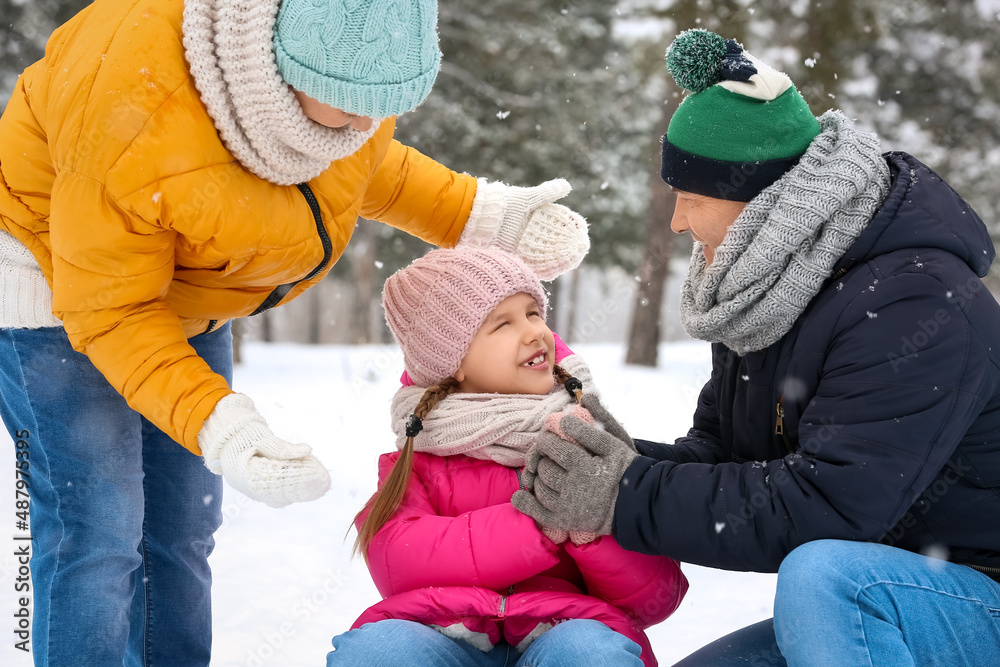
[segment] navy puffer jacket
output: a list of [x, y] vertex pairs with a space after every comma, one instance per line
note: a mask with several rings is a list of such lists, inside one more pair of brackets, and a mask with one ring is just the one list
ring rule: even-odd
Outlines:
[[996, 578], [1000, 570], [1000, 308], [982, 282], [995, 255], [987, 229], [975, 212], [933, 171], [906, 153], [889, 153], [892, 187], [883, 205], [788, 334], [770, 347], [741, 357], [719, 343], [713, 346], [713, 374], [700, 395], [691, 431], [673, 445], [639, 442], [640, 453], [620, 482], [613, 534], [625, 548], [723, 569], [774, 572], [791, 549], [806, 542], [826, 538], [883, 542], [916, 552], [943, 546], [953, 561], [977, 566]]

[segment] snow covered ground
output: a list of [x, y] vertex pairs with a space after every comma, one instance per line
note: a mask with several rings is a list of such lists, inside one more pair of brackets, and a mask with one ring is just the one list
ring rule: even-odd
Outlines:
[[[387, 410], [402, 368], [402, 356], [394, 346], [310, 346], [252, 343], [245, 347], [245, 362], [236, 370], [235, 389], [251, 395], [276, 434], [289, 440], [310, 443], [332, 472], [332, 490], [319, 501], [275, 510], [249, 500], [227, 487], [224, 505], [225, 519], [211, 560], [214, 573], [214, 666], [323, 666], [331, 637], [347, 629], [360, 612], [379, 598], [362, 560], [349, 558], [352, 536], [346, 537], [352, 517], [376, 487], [376, 456], [392, 447]], [[700, 342], [663, 344], [657, 370], [625, 366], [622, 345], [596, 344], [573, 346], [588, 359], [606, 403], [635, 437], [669, 442], [688, 428], [698, 392], [709, 374], [709, 346]], [[721, 571], [685, 565], [691, 588], [678, 612], [648, 633], [661, 664], [668, 665], [718, 636], [771, 615], [775, 576]], [[20, 593], [15, 590], [18, 574], [16, 530], [13, 445], [2, 432], [0, 450], [9, 470], [0, 480], [0, 532], [7, 546], [0, 553], [0, 614], [7, 626], [0, 625], [0, 664], [16, 667], [31, 665], [28, 656], [14, 648]]]

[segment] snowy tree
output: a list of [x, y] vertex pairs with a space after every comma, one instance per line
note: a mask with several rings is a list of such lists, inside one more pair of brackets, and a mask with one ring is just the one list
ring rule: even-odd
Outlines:
[[[780, 69], [787, 71], [817, 115], [836, 107], [857, 118], [860, 126], [878, 133], [886, 150], [905, 150], [930, 165], [972, 204], [989, 226], [995, 242], [1000, 241], [1000, 83], [1000, 3], [995, 0], [907, 0], [887, 2], [781, 0], [767, 4], [741, 0], [717, 3], [710, 0], [622, 0], [621, 5], [634, 21], [664, 19], [670, 23], [664, 46], [682, 29], [701, 26], [742, 42], [751, 52]], [[655, 297], [660, 275], [642, 273], [628, 358], [637, 363], [655, 363], [649, 319], [661, 311]], [[648, 240], [644, 265], [656, 264], [657, 245]], [[994, 269], [987, 282], [1000, 293], [1000, 270]], [[659, 219], [656, 214], [651, 219], [650, 240]]]
[[[454, 169], [516, 185], [532, 185], [560, 176], [570, 181], [575, 191], [562, 202], [583, 214], [590, 224], [592, 248], [586, 262], [597, 265], [637, 266], [655, 166], [649, 159], [663, 92], [658, 79], [649, 84], [634, 67], [634, 54], [616, 39], [613, 29], [615, 5], [602, 0], [569, 0], [560, 4], [538, 0], [497, 0], [486, 4], [472, 0], [454, 0], [440, 5], [439, 22], [444, 63], [432, 94], [419, 109], [400, 118], [397, 137]], [[380, 250], [385, 274], [400, 265]]]
[[612, 32], [614, 5], [601, 0], [571, 0], [560, 4], [538, 0], [500, 0], [488, 3], [457, 0], [440, 5], [440, 30], [445, 61], [432, 95], [419, 110], [400, 119], [400, 136], [452, 168], [517, 185], [531, 185], [559, 176], [570, 180], [576, 191], [564, 202], [583, 213], [591, 223], [593, 246], [590, 262], [635, 262], [634, 250], [648, 199], [648, 183], [642, 178], [643, 148], [651, 144], [650, 130], [657, 118], [656, 97], [648, 95], [627, 51], [621, 49]]
[[[626, 363], [656, 367], [658, 359], [658, 346], [661, 336], [661, 316], [665, 284], [670, 272], [670, 259], [679, 252], [691, 249], [689, 242], [678, 243], [670, 228], [675, 198], [670, 190], [659, 178], [658, 142], [657, 142], [656, 177], [651, 185], [651, 197], [648, 209], [642, 260], [637, 277], [637, 287], [626, 353]], [[633, 0], [622, 3], [624, 18], [636, 29], [640, 26], [658, 25], [660, 29], [636, 30], [654, 43], [650, 51], [655, 55], [641, 64], [647, 78], [660, 78], [665, 82], [669, 79], [664, 61], [665, 49], [673, 35], [683, 30], [698, 27], [708, 29], [728, 36], [742, 33], [751, 16], [746, 4], [735, 0], [683, 0], [675, 2]], [[665, 134], [669, 120], [681, 99], [682, 92], [671, 82], [666, 87], [669, 91], [665, 100], [658, 105], [659, 117], [651, 130], [658, 138]]]
[[995, 242], [1000, 241], [1000, 53], [1000, 3], [955, 1], [921, 2], [909, 1], [882, 8], [875, 29], [877, 37], [864, 55], [877, 83], [875, 90], [850, 91], [846, 103], [859, 117], [869, 118], [889, 148], [910, 151], [942, 175], [966, 199], [988, 224]]
[[[877, 132], [886, 150], [905, 150], [929, 165], [965, 197], [990, 227], [995, 243], [1000, 241], [1000, 114], [1000, 3], [995, 0], [903, 0], [899, 2], [797, 2], [788, 0], [768, 5], [757, 13], [747, 46], [762, 56], [771, 57], [790, 74], [817, 115], [830, 108], [841, 108], [864, 128]], [[994, 270], [993, 287], [1000, 286]]]

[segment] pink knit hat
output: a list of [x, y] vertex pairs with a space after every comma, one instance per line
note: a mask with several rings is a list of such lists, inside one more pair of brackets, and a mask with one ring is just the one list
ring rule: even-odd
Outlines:
[[473, 338], [488, 315], [507, 297], [523, 292], [535, 297], [544, 320], [547, 301], [541, 282], [517, 256], [494, 248], [435, 249], [389, 277], [384, 285], [383, 302], [387, 322], [403, 353], [406, 370], [416, 385], [427, 387], [454, 375], [461, 363]]

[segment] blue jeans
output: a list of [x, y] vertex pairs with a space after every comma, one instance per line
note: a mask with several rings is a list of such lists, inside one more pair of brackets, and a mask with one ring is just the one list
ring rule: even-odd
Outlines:
[[[209, 665], [211, 644], [210, 571], [207, 560], [214, 547], [213, 535], [221, 523], [222, 479], [208, 471], [201, 460], [133, 411], [85, 356], [73, 351], [62, 328], [0, 329], [0, 414], [13, 440], [25, 442], [30, 464], [31, 571], [33, 588], [32, 651], [36, 667], [72, 665]], [[231, 382], [232, 370], [231, 332], [228, 326], [188, 341], [209, 365]]]
[[597, 621], [584, 619], [565, 621], [539, 636], [522, 655], [504, 641], [486, 653], [463, 641], [451, 639], [431, 628], [417, 622], [391, 619], [367, 624], [333, 638], [335, 650], [327, 655], [327, 667], [581, 667], [641, 667], [640, 647], [634, 642]]
[[773, 620], [762, 621], [722, 637], [677, 663], [675, 667], [727, 667], [840, 666], [849, 667], [878, 666], [1000, 666], [1000, 585], [973, 569], [878, 544], [822, 539], [799, 547], [786, 557], [779, 570]]
[[774, 625], [778, 645], [790, 665], [912, 666], [921, 665], [995, 667], [1000, 664], [1000, 584], [973, 569], [884, 545], [834, 540], [821, 540], [802, 545], [786, 557], [779, 570], [774, 611]]

